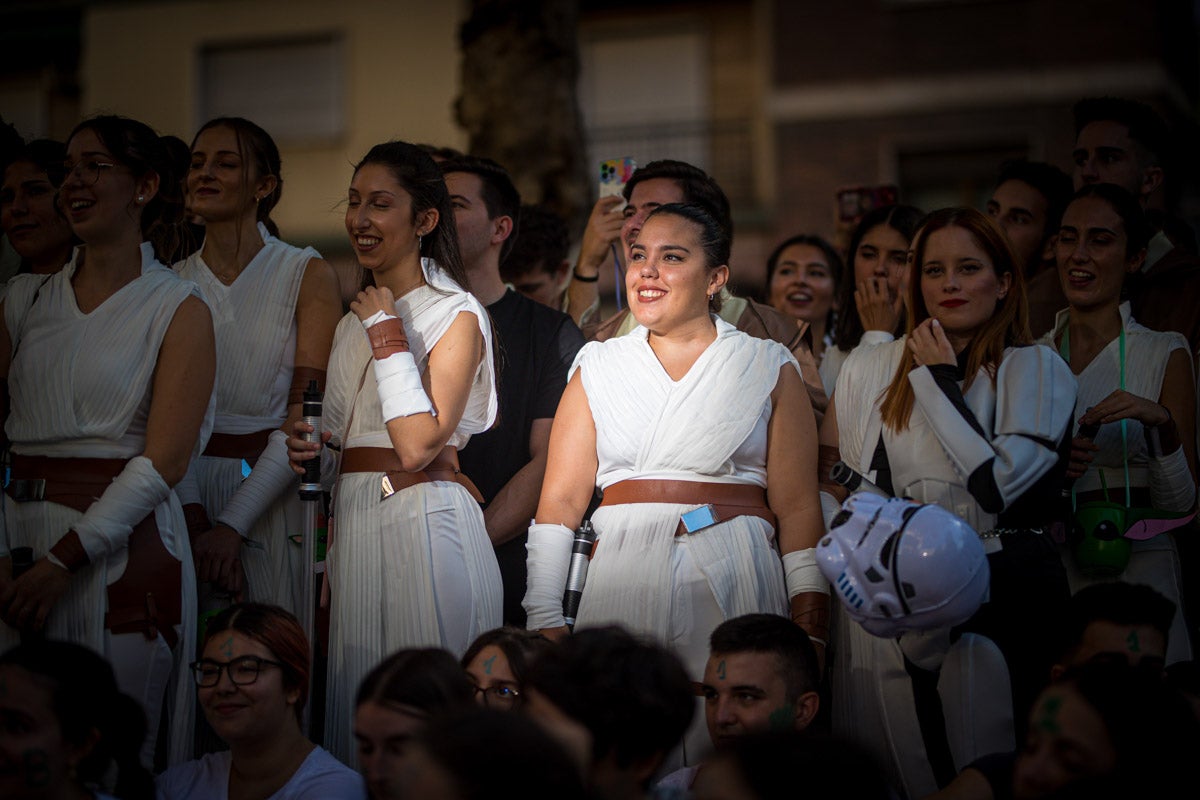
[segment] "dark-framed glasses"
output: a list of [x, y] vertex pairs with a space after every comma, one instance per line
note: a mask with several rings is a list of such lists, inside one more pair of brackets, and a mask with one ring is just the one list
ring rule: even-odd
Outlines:
[[95, 159], [88, 159], [73, 165], [64, 165], [66, 172], [63, 180], [64, 184], [76, 177], [85, 186], [89, 187], [94, 185], [99, 181], [101, 174], [107, 170], [114, 169], [117, 165], [113, 163], [100, 161]]
[[507, 708], [512, 706], [519, 700], [521, 693], [515, 686], [501, 683], [486, 687], [474, 687], [476, 696], [482, 695], [483, 702], [486, 706], [496, 708]]
[[202, 659], [189, 665], [198, 687], [211, 688], [219, 683], [222, 671], [227, 671], [232, 684], [241, 686], [253, 684], [265, 667], [283, 667], [282, 663], [255, 656], [243, 656], [227, 662], [221, 662], [209, 659]]

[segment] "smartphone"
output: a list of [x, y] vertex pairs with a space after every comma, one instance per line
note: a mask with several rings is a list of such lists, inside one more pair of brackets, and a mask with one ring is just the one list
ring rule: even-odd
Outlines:
[[841, 222], [855, 224], [868, 212], [878, 207], [898, 203], [899, 188], [893, 184], [881, 184], [883, 185], [846, 187], [838, 190], [836, 194], [838, 217]]
[[693, 533], [716, 524], [721, 521], [712, 505], [708, 504], [681, 515], [680, 519], [686, 532]]
[[623, 194], [624, 187], [637, 167], [636, 161], [631, 156], [622, 158], [610, 159], [601, 162], [599, 173], [599, 197], [617, 196], [622, 198], [622, 205], [618, 206], [618, 210], [624, 207]]

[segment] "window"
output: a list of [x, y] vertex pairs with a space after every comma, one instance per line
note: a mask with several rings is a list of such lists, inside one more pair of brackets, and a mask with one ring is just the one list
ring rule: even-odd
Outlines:
[[345, 81], [343, 47], [341, 37], [327, 36], [292, 40], [213, 45], [205, 47], [200, 54], [197, 126], [216, 116], [240, 116], [250, 119], [268, 131], [280, 146], [336, 143], [345, 133]]

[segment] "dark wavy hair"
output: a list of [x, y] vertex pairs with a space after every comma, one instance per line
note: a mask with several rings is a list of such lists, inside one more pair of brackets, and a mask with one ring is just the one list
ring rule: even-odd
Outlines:
[[[354, 167], [355, 175], [363, 167], [370, 164], [378, 164], [387, 168], [393, 177], [410, 197], [414, 223], [420, 214], [430, 209], [436, 210], [439, 218], [433, 230], [422, 239], [420, 255], [433, 259], [442, 270], [465, 290], [470, 290], [469, 282], [460, 254], [454, 213], [442, 173], [437, 163], [421, 146], [401, 141], [391, 141], [375, 145]], [[368, 271], [364, 276], [364, 286], [373, 284], [373, 275]]]
[[58, 722], [63, 740], [75, 747], [84, 748], [94, 736], [95, 742], [76, 766], [76, 778], [84, 784], [97, 784], [104, 780], [115, 765], [116, 771], [115, 795], [128, 800], [148, 800], [154, 797], [154, 780], [140, 761], [140, 752], [146, 733], [146, 722], [142, 706], [131, 697], [119, 691], [111, 664], [97, 653], [79, 644], [50, 640], [33, 640], [19, 645], [0, 655], [0, 666], [22, 668], [50, 687], [54, 715]]
[[280, 152], [272, 137], [260, 126], [242, 117], [218, 117], [207, 122], [198, 130], [190, 145], [193, 149], [200, 135], [207, 130], [219, 127], [229, 128], [236, 136], [242, 167], [242, 187], [249, 187], [253, 182], [268, 176], [273, 176], [277, 179], [273, 191], [260, 199], [256, 205], [256, 220], [263, 223], [272, 236], [279, 236], [277, 224], [269, 216], [281, 198], [283, 183]]
[[84, 120], [75, 126], [67, 140], [67, 145], [79, 132], [91, 130], [118, 163], [130, 169], [135, 178], [140, 179], [151, 173], [157, 175], [159, 182], [157, 193], [141, 207], [140, 226], [143, 239], [151, 242], [158, 260], [168, 263], [180, 247], [183, 233], [184, 200], [181, 175], [168, 147], [154, 130], [143, 122], [115, 115], [99, 115]]
[[839, 310], [833, 338], [841, 349], [848, 350], [859, 344], [865, 331], [854, 300], [856, 286], [854, 267], [856, 252], [868, 232], [881, 225], [885, 225], [900, 233], [910, 244], [924, 215], [920, 209], [907, 205], [887, 205], [873, 209], [864, 216], [852, 234], [845, 260], [847, 275], [839, 286], [837, 306]]
[[294, 707], [295, 716], [300, 722], [307, 697], [310, 680], [309, 645], [306, 634], [295, 616], [279, 606], [256, 603], [241, 603], [229, 607], [211, 618], [207, 625], [202, 649], [219, 634], [225, 632], [237, 632], [264, 645], [280, 661], [284, 687], [287, 691], [298, 690], [299, 698]]

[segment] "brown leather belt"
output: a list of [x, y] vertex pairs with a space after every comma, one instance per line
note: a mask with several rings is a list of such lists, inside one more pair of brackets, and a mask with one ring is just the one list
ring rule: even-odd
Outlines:
[[203, 452], [206, 456], [244, 459], [253, 464], [267, 446], [269, 437], [274, 429], [268, 429], [244, 434], [213, 433], [210, 438]]
[[404, 471], [399, 455], [391, 448], [381, 447], [354, 447], [345, 449], [341, 456], [340, 473], [355, 472], [385, 473], [391, 492], [397, 492], [419, 483], [437, 481], [450, 481], [462, 485], [477, 502], [483, 503], [483, 497], [473, 482], [460, 471], [457, 449], [448, 445], [422, 470], [415, 472]]
[[[109, 609], [105, 616], [105, 627], [115, 634], [140, 631], [151, 641], [160, 633], [173, 649], [177, 641], [174, 626], [182, 622], [181, 578], [181, 562], [166, 551], [152, 512], [133, 527], [128, 543], [128, 557], [125, 571], [120, 579], [107, 587]], [[12, 478], [4, 491], [16, 502], [39, 501], [54, 502], [85, 513], [128, 463], [125, 459], [57, 458], [13, 454], [11, 468]]]
[[[633, 503], [667, 503], [702, 506], [711, 504], [719, 522], [739, 516], [755, 516], [767, 521], [774, 529], [777, 518], [767, 505], [765, 491], [762, 487], [742, 484], [665, 480], [642, 480], [635, 479], [617, 482], [604, 489], [600, 507]], [[686, 530], [681, 521], [676, 530], [676, 536], [685, 534]]]

